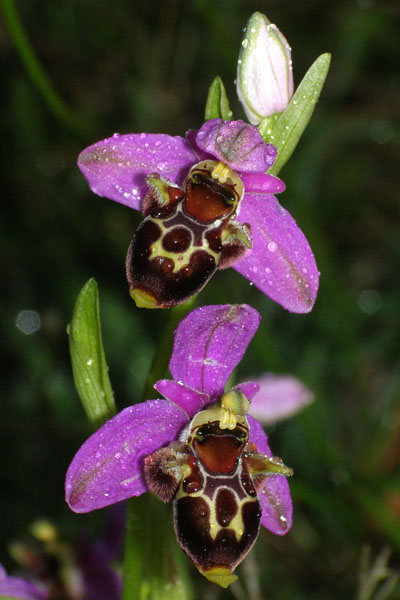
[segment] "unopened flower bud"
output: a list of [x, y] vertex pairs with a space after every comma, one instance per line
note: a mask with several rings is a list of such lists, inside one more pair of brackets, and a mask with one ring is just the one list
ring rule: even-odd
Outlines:
[[264, 119], [285, 110], [293, 94], [293, 84], [291, 50], [286, 39], [275, 25], [270, 23], [264, 14], [256, 12], [250, 17], [243, 40], [238, 62], [237, 79], [237, 93], [250, 123], [257, 125]]

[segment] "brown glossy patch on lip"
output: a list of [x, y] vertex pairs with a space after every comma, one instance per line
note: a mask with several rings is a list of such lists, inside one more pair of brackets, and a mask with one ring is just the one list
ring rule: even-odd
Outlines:
[[204, 223], [211, 223], [217, 219], [220, 219], [226, 216], [232, 211], [232, 207], [235, 197], [225, 185], [220, 184], [207, 175], [200, 173], [194, 173], [191, 178], [187, 183], [185, 205], [186, 212], [195, 219]]
[[183, 227], [176, 227], [164, 234], [162, 241], [162, 245], [164, 249], [168, 252], [180, 253], [184, 252], [189, 248], [191, 241], [192, 237], [189, 231]]
[[223, 527], [227, 527], [230, 523], [238, 511], [238, 505], [236, 500], [233, 494], [230, 490], [226, 489], [222, 489], [218, 491], [216, 499], [216, 518], [219, 525]]
[[193, 443], [194, 448], [201, 462], [210, 473], [219, 475], [232, 473], [237, 463], [239, 456], [244, 444], [241, 437], [242, 431], [237, 428], [233, 430], [225, 429], [221, 429], [218, 422], [214, 422], [209, 424], [201, 426], [196, 433], [197, 438]]

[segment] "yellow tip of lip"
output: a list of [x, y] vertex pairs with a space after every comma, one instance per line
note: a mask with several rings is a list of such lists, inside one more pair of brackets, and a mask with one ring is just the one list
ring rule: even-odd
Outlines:
[[156, 298], [150, 293], [145, 291], [138, 288], [134, 288], [129, 291], [131, 297], [134, 301], [137, 307], [141, 308], [153, 309], [161, 307], [158, 303]]
[[199, 572], [206, 578], [210, 581], [219, 585], [224, 588], [226, 588], [232, 583], [236, 581], [239, 578], [231, 572], [228, 568], [224, 567], [214, 567], [205, 571], [199, 569]]

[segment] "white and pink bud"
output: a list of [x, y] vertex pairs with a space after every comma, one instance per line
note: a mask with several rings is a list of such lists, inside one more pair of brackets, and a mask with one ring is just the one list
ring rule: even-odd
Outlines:
[[264, 119], [285, 110], [293, 94], [293, 77], [292, 72], [291, 49], [286, 39], [275, 25], [270, 23], [263, 13], [256, 12], [250, 18], [246, 28], [238, 61], [237, 78], [237, 92], [246, 114], [251, 124], [257, 125]]

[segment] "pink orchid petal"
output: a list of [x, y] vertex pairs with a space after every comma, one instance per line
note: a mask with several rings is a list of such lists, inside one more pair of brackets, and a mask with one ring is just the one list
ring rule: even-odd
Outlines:
[[197, 161], [189, 142], [185, 139], [178, 136], [174, 137], [162, 134], [115, 134], [111, 137], [96, 143], [83, 150], [78, 158], [78, 166], [88, 181], [91, 190], [95, 193], [126, 205], [140, 211], [142, 199], [148, 190], [146, 178], [151, 173], [156, 172], [167, 179], [179, 185], [183, 183], [189, 169]]
[[316, 297], [319, 283], [319, 274], [313, 253], [305, 237], [290, 214], [282, 207], [274, 196], [258, 194], [245, 194], [241, 204], [238, 218], [240, 222], [250, 224], [252, 231], [253, 248], [238, 262], [233, 267], [273, 300], [280, 304], [289, 311], [296, 313], [306, 313], [312, 310]]
[[34, 584], [27, 581], [21, 578], [8, 575], [0, 563], [0, 598], [4, 598], [5, 600], [13, 598], [24, 600], [46, 600], [48, 593], [47, 591], [39, 588]]
[[212, 119], [203, 124], [196, 135], [196, 144], [200, 149], [227, 164], [236, 171], [251, 172], [265, 172], [274, 162], [277, 151], [273, 145], [265, 143], [258, 129], [240, 120], [234, 121], [224, 121], [220, 119]]
[[274, 423], [287, 418], [297, 413], [313, 401], [313, 394], [301, 381], [294, 377], [289, 375], [281, 375], [267, 374], [255, 380], [259, 385], [259, 390], [255, 395], [252, 400], [249, 413], [260, 422], [264, 424]]
[[252, 398], [256, 395], [260, 388], [259, 384], [255, 382], [244, 382], [235, 386], [235, 388], [240, 389], [249, 401], [252, 401]]
[[284, 182], [277, 177], [269, 174], [261, 173], [239, 173], [240, 177], [245, 187], [247, 193], [270, 194], [276, 194], [285, 191], [286, 187]]
[[179, 408], [167, 400], [149, 400], [127, 408], [108, 421], [84, 443], [75, 456], [67, 472], [65, 488], [67, 502], [74, 512], [87, 512], [110, 505], [130, 497], [140, 495], [148, 490], [142, 475], [143, 459], [162, 446], [176, 439], [188, 421], [187, 415]]
[[258, 327], [260, 319], [259, 312], [247, 305], [216, 305], [201, 307], [191, 312], [185, 319], [181, 321], [176, 331], [173, 351], [169, 367], [175, 381], [181, 381], [188, 386], [209, 395], [211, 400], [222, 394], [226, 382], [229, 376], [242, 357]]
[[[284, 535], [290, 530], [292, 523], [292, 513], [293, 509], [288, 482], [286, 477], [282, 475], [274, 475], [266, 478], [263, 488], [258, 494], [262, 512], [261, 523], [265, 528], [278, 535]], [[261, 426], [257, 421], [250, 416], [247, 416], [250, 427], [249, 441], [253, 442], [257, 447], [258, 451], [268, 456], [273, 456], [268, 444], [268, 438]]]
[[153, 387], [166, 398], [184, 410], [190, 419], [198, 412], [202, 410], [206, 405], [210, 403], [210, 399], [208, 395], [197, 391], [192, 388], [185, 385], [183, 383], [170, 380], [159, 380]]

